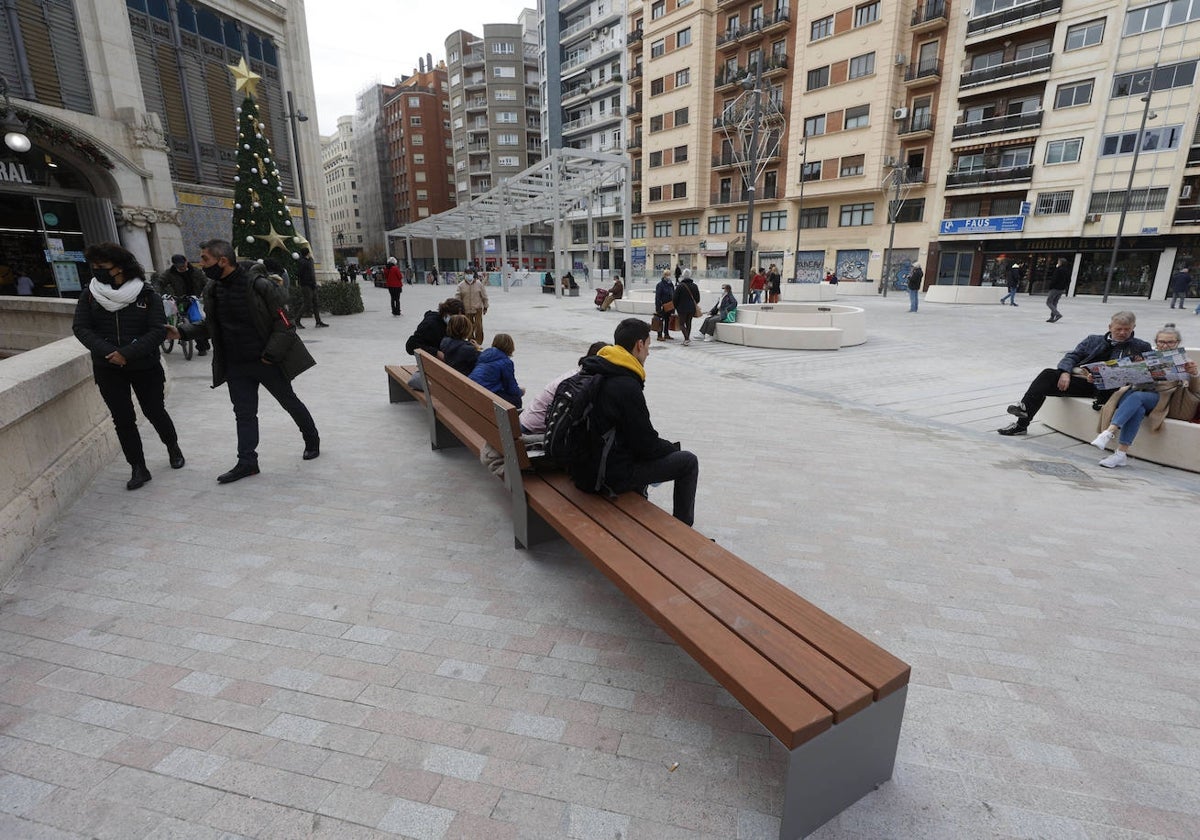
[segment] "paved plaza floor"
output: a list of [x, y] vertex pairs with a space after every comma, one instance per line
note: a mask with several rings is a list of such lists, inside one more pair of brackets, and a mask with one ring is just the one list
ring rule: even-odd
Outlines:
[[[423, 312], [452, 289], [408, 287], [402, 318], [389, 315], [386, 291], [362, 286], [368, 311], [302, 333], [320, 364], [295, 382], [322, 430], [322, 457], [303, 463], [301, 435], [264, 393], [260, 475], [223, 487], [214, 478], [236, 461], [228, 392], [210, 390], [208, 359], [167, 358], [173, 381], [167, 404], [181, 429], [187, 468], [170, 471], [161, 445], [148, 439], [152, 483], [128, 493], [123, 461], [106, 467], [9, 583], [0, 598], [0, 838], [464, 838], [468, 840], [776, 839], [786, 755], [761, 726], [573, 550], [562, 543], [515, 551], [502, 489], [465, 450], [431, 452], [420, 407], [388, 403], [383, 364], [409, 361], [402, 346]], [[1019, 308], [929, 305], [910, 315], [905, 294], [847, 300], [867, 308], [869, 343], [835, 352], [788, 352], [709, 344], [655, 343], [648, 364], [647, 400], [659, 431], [698, 453], [702, 469], [695, 527], [913, 665], [895, 777], [815, 833], [814, 838], [1060, 838], [1098, 840], [1200, 837], [1200, 594], [1194, 538], [1200, 476], [1139, 462], [1115, 472], [1098, 467], [1099, 451], [1044, 429], [1014, 440], [994, 434], [1031, 378], [1127, 303], [1067, 300], [1061, 323], [1048, 325], [1042, 301], [1022, 295]], [[610, 337], [620, 314], [596, 312], [586, 287], [579, 298], [551, 299], [535, 287], [493, 292], [485, 329], [515, 336], [517, 377], [532, 392], [571, 365], [591, 341]], [[1142, 337], [1175, 314], [1190, 344], [1200, 344], [1200, 317], [1137, 300]], [[650, 495], [669, 508], [669, 486]]]

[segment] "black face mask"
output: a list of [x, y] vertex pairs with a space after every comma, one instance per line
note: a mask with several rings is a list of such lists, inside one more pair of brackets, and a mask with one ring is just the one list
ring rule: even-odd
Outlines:
[[113, 285], [113, 278], [108, 269], [97, 268], [93, 270], [93, 277], [96, 281], [106, 285]]
[[221, 279], [222, 275], [222, 268], [217, 264], [215, 264], [202, 268], [204, 274], [210, 279], [216, 281]]

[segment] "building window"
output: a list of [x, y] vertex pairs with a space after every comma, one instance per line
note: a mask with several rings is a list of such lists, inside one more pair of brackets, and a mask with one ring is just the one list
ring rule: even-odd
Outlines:
[[1042, 193], [1038, 195], [1035, 212], [1039, 215], [1057, 215], [1070, 213], [1073, 195], [1073, 190], [1056, 192]]
[[865, 155], [854, 155], [841, 158], [841, 163], [839, 173], [841, 177], [847, 177], [861, 175], [864, 173]]
[[675, 128], [689, 124], [689, 111], [688, 107], [684, 107], [675, 110], [673, 124]]
[[833, 25], [834, 19], [832, 15], [812, 22], [810, 29], [810, 40], [814, 41], [829, 37], [833, 34]]
[[495, 101], [516, 101], [516, 91], [512, 89], [496, 89], [493, 95]]
[[1160, 91], [1175, 88], [1191, 86], [1194, 81], [1197, 61], [1193, 60], [1177, 64], [1160, 67], [1155, 70], [1152, 86], [1149, 78], [1151, 70], [1145, 69], [1118, 75], [1113, 78], [1112, 94], [1113, 98], [1146, 94], [1147, 90]]
[[1045, 161], [1047, 165], [1079, 162], [1081, 152], [1082, 138], [1073, 138], [1064, 140], [1053, 141], [1047, 142]]
[[423, 145], [423, 135], [419, 134], [413, 134], [411, 137], [411, 141], [412, 145], [417, 146]]
[[763, 212], [760, 217], [760, 231], [781, 231], [787, 229], [787, 216], [788, 214], [786, 210]]
[[416, 191], [416, 196], [417, 200], [423, 201], [428, 199], [428, 190], [420, 189]]
[[646, 223], [631, 223], [630, 229], [631, 233], [631, 239], [644, 239], [646, 234]]
[[497, 66], [493, 68], [493, 74], [495, 78], [516, 78], [516, 68], [512, 66]]
[[[414, 153], [413, 160], [414, 164], [419, 165], [423, 165], [425, 162], [425, 155], [422, 153]], [[353, 174], [353, 172], [350, 173]]]
[[690, 69], [685, 69], [677, 71], [675, 75], [675, 87], [678, 88], [690, 84]]
[[519, 157], [515, 156], [502, 155], [497, 158], [499, 168], [517, 168], [520, 164]]
[[691, 33], [691, 28], [687, 27], [678, 31], [675, 36], [677, 49], [690, 45], [692, 40]]
[[666, 10], [665, 5], [665, 0], [658, 0], [651, 6], [651, 19], [656, 20], [662, 18], [665, 14]]
[[654, 151], [649, 154], [649, 168], [657, 168], [662, 166], [663, 158], [663, 151]]
[[688, 145], [682, 145], [674, 148], [673, 153], [673, 163], [682, 163], [688, 160]]
[[739, 213], [736, 218], [736, 233], [746, 233], [747, 217], [747, 213]]
[[850, 59], [849, 64], [848, 79], [854, 79], [873, 74], [875, 70], [875, 53], [872, 52], [864, 55], [855, 57]]
[[513, 42], [504, 41], [492, 42], [492, 53], [500, 55], [511, 55], [515, 53], [515, 47]]
[[412, 108], [416, 108], [420, 107], [421, 102], [419, 97], [408, 97], [408, 106]]
[[846, 109], [844, 119], [844, 129], [848, 130], [858, 128], [869, 126], [869, 105], [862, 105]]
[[669, 221], [655, 221], [653, 228], [653, 236], [656, 238], [663, 238], [671, 236], [671, 231], [672, 223]]
[[822, 172], [822, 161], [805, 163], [802, 168], [802, 180], [806, 182], [820, 180]]
[[651, 58], [655, 58], [660, 57], [665, 54], [665, 39], [659, 39], [651, 43]]
[[500, 133], [496, 135], [497, 137], [497, 145], [504, 146], [513, 146], [518, 145], [518, 135], [514, 133]]
[[687, 182], [677, 182], [672, 185], [672, 198], [676, 199], [687, 198]]
[[807, 80], [806, 89], [810, 91], [822, 88], [829, 85], [830, 73], [829, 65], [807, 71]]
[[427, 174], [423, 171], [418, 171], [414, 173], [414, 181], [418, 183], [425, 183], [427, 179]]
[[698, 235], [699, 229], [699, 218], [690, 218], [679, 220], [679, 236], [693, 236]]
[[804, 136], [807, 137], [819, 136], [824, 134], [826, 130], [826, 115], [822, 114], [804, 119]]
[[896, 211], [895, 220], [898, 223], [919, 222], [923, 221], [925, 202], [925, 198], [918, 198], [905, 200], [900, 208]]
[[1092, 98], [1094, 80], [1090, 79], [1082, 82], [1059, 85], [1056, 91], [1054, 108], [1059, 109], [1080, 106], [1089, 104]]
[[[1145, 130], [1142, 135], [1141, 152], [1148, 153], [1172, 150], [1179, 147], [1183, 126], [1177, 125]], [[1132, 154], [1136, 148], [1138, 131], [1107, 135], [1104, 137], [1101, 152], [1102, 157]]]
[[727, 234], [730, 230], [730, 219], [729, 215], [721, 215], [719, 216], [713, 216], [708, 219], [707, 230], [709, 234]]
[[1127, 12], [1123, 32], [1126, 37], [1200, 19], [1200, 8], [1194, 3], [1190, 4], [1181, 0], [1169, 3], [1160, 3], [1135, 9]]
[[660, 77], [652, 80], [651, 83], [650, 92], [651, 96], [656, 96], [662, 94], [665, 89], [664, 77]]
[[799, 225], [801, 229], [811, 229], [826, 228], [828, 225], [828, 207], [818, 207], [814, 208], [808, 208], [801, 210], [799, 217]]
[[880, 2], [874, 2], [862, 5], [855, 8], [854, 17], [854, 27], [860, 27], [878, 20], [880, 15]]
[[1064, 45], [1064, 51], [1071, 51], [1100, 44], [1103, 39], [1105, 24], [1104, 18], [1068, 27]]
[[874, 207], [873, 203], [857, 203], [853, 204], [841, 205], [839, 226], [845, 227], [852, 226], [865, 226], [873, 224], [873, 217]]
[[1125, 190], [1094, 192], [1089, 203], [1088, 213], [1116, 213], [1122, 210], [1127, 196], [1129, 201], [1128, 212], [1150, 212], [1165, 209], [1168, 188], [1139, 188], [1126, 192]]
[[501, 111], [496, 113], [496, 121], [499, 123], [515, 124], [517, 121], [517, 113], [509, 111]]
[[648, 200], [652, 202], [662, 201], [662, 186], [656, 186], [654, 187], [650, 187], [648, 191]]

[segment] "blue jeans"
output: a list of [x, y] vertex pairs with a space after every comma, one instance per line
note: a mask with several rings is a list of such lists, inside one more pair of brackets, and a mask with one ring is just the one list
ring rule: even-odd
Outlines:
[[1017, 287], [1009, 287], [1006, 295], [1002, 297], [1001, 302], [1003, 304], [1007, 301], [1016, 306], [1015, 298], [1018, 291]]
[[1120, 431], [1118, 440], [1121, 445], [1128, 446], [1132, 444], [1143, 420], [1158, 405], [1159, 394], [1155, 392], [1132, 391], [1126, 393], [1121, 400], [1114, 414], [1111, 423], [1119, 427]]
[[908, 292], [910, 303], [910, 312], [914, 312], [918, 311], [919, 299], [919, 290], [909, 288]]

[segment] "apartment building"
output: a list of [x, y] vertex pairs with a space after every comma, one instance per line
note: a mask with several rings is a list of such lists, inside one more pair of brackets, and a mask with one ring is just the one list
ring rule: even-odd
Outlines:
[[387, 220], [388, 228], [393, 229], [450, 209], [455, 205], [448, 74], [444, 62], [434, 66], [422, 59], [413, 74], [404, 78], [395, 86], [393, 95], [384, 103], [383, 116], [387, 140], [387, 174], [391, 182], [393, 217]]
[[626, 147], [631, 155], [633, 184], [630, 277], [646, 276], [675, 265], [698, 266], [711, 184], [710, 154], [713, 147], [713, 96], [709, 80], [715, 72], [713, 0], [659, 0], [635, 2], [629, 8], [628, 60], [630, 82]]
[[[541, 120], [543, 154], [560, 147], [624, 155], [623, 131], [628, 103], [625, 0], [538, 0], [542, 112]], [[569, 241], [566, 249], [573, 269], [593, 264], [603, 271], [624, 264], [623, 243], [623, 208], [628, 185], [616, 183], [601, 189], [593, 206], [575, 211], [568, 216]]]
[[[445, 38], [449, 84], [455, 202], [460, 206], [502, 184], [504, 177], [517, 174], [542, 159], [541, 115], [541, 84], [536, 10], [523, 10], [517, 23], [484, 24], [482, 38], [460, 29]], [[531, 268], [544, 267], [551, 240], [541, 230], [524, 237], [522, 244]], [[484, 262], [498, 263], [501, 252], [517, 250], [490, 238], [472, 253], [482, 254]]]
[[353, 116], [341, 116], [337, 122], [337, 130], [334, 134], [321, 137], [321, 156], [324, 194], [329, 216], [330, 232], [337, 263], [342, 264], [349, 258], [362, 259], [362, 222], [358, 200], [357, 168], [353, 150]]
[[1194, 83], [1200, 51], [1200, 8], [1192, 10], [1187, 3], [1153, 3], [1126, 9], [1123, 3], [1091, 3], [1065, 8], [1060, 0], [1013, 3], [1002, 0], [974, 0], [969, 18], [961, 18], [963, 66], [955, 69], [956, 123], [946, 137], [945, 210], [930, 247], [936, 283], [988, 283], [997, 257], [1004, 253], [1024, 267], [1030, 290], [1040, 291], [1054, 262], [1062, 256], [1072, 264], [1074, 294], [1103, 294], [1118, 229], [1122, 235], [1115, 276], [1108, 290], [1115, 295], [1162, 298], [1173, 266], [1200, 258], [1200, 139]]
[[368, 262], [381, 262], [389, 252], [386, 232], [395, 227], [388, 222], [396, 217], [395, 198], [389, 168], [388, 130], [384, 106], [395, 97], [401, 80], [396, 78], [392, 85], [373, 84], [358, 94], [353, 124], [352, 147], [358, 171], [358, 206], [362, 223], [363, 249]]

